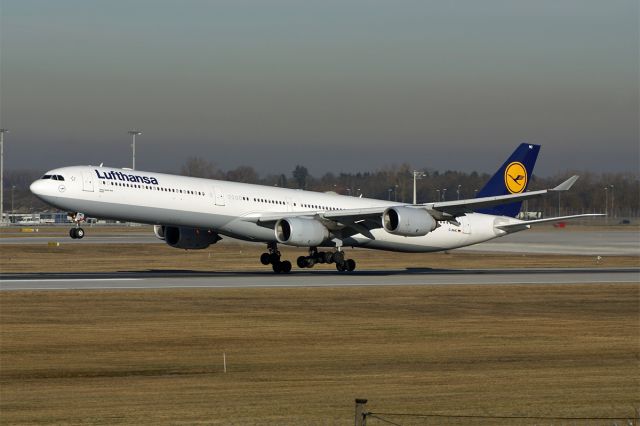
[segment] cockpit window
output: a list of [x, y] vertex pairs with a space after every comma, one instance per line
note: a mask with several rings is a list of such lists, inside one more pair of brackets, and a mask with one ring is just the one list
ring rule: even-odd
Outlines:
[[57, 180], [62, 181], [64, 181], [65, 180], [63, 176], [61, 175], [57, 175]]
[[52, 177], [52, 175], [46, 175], [46, 174], [40, 179], [51, 179]]
[[53, 180], [64, 181], [64, 180], [63, 176], [59, 175], [52, 175], [51, 177]]

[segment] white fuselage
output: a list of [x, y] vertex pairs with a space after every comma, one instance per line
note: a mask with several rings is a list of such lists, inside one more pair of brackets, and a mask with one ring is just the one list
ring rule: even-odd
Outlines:
[[[341, 195], [181, 176], [134, 170], [89, 166], [72, 166], [48, 171], [47, 175], [62, 176], [65, 180], [41, 179], [31, 184], [31, 191], [49, 204], [68, 211], [83, 212], [86, 216], [160, 225], [179, 226], [210, 229], [222, 235], [250, 241], [276, 242], [274, 230], [247, 219], [251, 216], [269, 214], [314, 213], [401, 205], [401, 203]], [[451, 221], [441, 221], [436, 229], [423, 236], [409, 237], [393, 235], [381, 228], [371, 230], [373, 238], [358, 234], [340, 241], [342, 245], [395, 251], [426, 252], [452, 249], [487, 241], [507, 233], [495, 227], [516, 220], [508, 217], [470, 213]], [[335, 246], [335, 242], [328, 240], [323, 246]]]

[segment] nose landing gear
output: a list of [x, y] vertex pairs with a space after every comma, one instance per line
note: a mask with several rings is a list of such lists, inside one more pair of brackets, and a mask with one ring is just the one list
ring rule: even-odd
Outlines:
[[78, 225], [85, 220], [84, 214], [80, 213], [74, 213], [76, 212], [68, 214], [75, 223], [76, 227], [70, 229], [69, 234], [72, 239], [81, 239], [85, 236], [85, 231]]

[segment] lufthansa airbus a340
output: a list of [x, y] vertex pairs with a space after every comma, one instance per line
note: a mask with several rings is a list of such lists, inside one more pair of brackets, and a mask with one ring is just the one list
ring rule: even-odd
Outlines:
[[267, 250], [259, 259], [265, 265], [271, 265], [275, 273], [289, 273], [292, 266], [290, 261], [281, 259], [278, 243], [309, 248], [309, 256], [300, 256], [296, 262], [299, 268], [309, 268], [318, 263], [334, 263], [338, 271], [353, 271], [357, 265], [354, 260], [345, 257], [343, 247], [356, 247], [405, 252], [430, 252], [454, 249], [479, 243], [529, 228], [533, 224], [594, 215], [577, 215], [526, 221], [516, 219], [523, 200], [541, 196], [550, 192], [569, 190], [578, 177], [574, 176], [552, 189], [526, 192], [540, 146], [530, 144], [521, 144], [473, 199], [424, 203], [417, 205], [340, 195], [156, 173], [137, 170], [89, 166], [72, 166], [51, 170], [30, 186], [31, 192], [47, 203], [70, 212], [77, 225], [69, 231], [72, 238], [82, 238], [86, 232], [78, 225], [85, 216], [153, 224], [155, 235], [172, 247], [184, 249], [204, 249], [226, 236], [248, 241], [266, 243]]

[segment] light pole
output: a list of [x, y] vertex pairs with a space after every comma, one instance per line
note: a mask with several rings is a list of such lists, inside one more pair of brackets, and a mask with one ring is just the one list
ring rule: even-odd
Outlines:
[[417, 204], [416, 187], [417, 185], [416, 180], [421, 178], [425, 176], [425, 172], [415, 171], [415, 169], [412, 173], [413, 177], [413, 205]]
[[438, 193], [437, 197], [437, 201], [441, 201], [441, 191], [438, 189], [436, 189], [437, 195]]
[[351, 196], [351, 188], [346, 188], [347, 194], [349, 196]]
[[4, 223], [3, 206], [4, 177], [3, 162], [4, 164], [4, 133], [9, 133], [8, 129], [0, 128], [0, 224]]
[[132, 169], [136, 170], [135, 169], [135, 154], [136, 156], [135, 140], [136, 136], [142, 134], [142, 132], [137, 130], [132, 130], [128, 131], [128, 134], [132, 135]]
[[458, 184], [457, 187], [457, 199], [460, 200], [460, 190], [462, 185], [460, 184]]
[[610, 189], [606, 186], [604, 187], [605, 199], [605, 224], [608, 224], [608, 189]]
[[558, 216], [560, 216], [561, 207], [560, 202], [561, 204], [561, 193], [562, 192], [558, 191]]
[[388, 201], [391, 201], [391, 193], [393, 189], [392, 188], [388, 188]]
[[394, 201], [396, 202], [398, 201], [397, 197], [398, 191], [398, 187], [399, 187], [396, 183], [394, 186]]
[[14, 195], [15, 185], [12, 185], [11, 190], [11, 213], [13, 216], [14, 212]]
[[445, 201], [446, 199], [446, 193], [447, 189], [445, 188], [443, 188], [442, 191], [442, 201]]
[[612, 218], [616, 219], [615, 218], [614, 199], [614, 184], [610, 185], [611, 191], [611, 212]]

